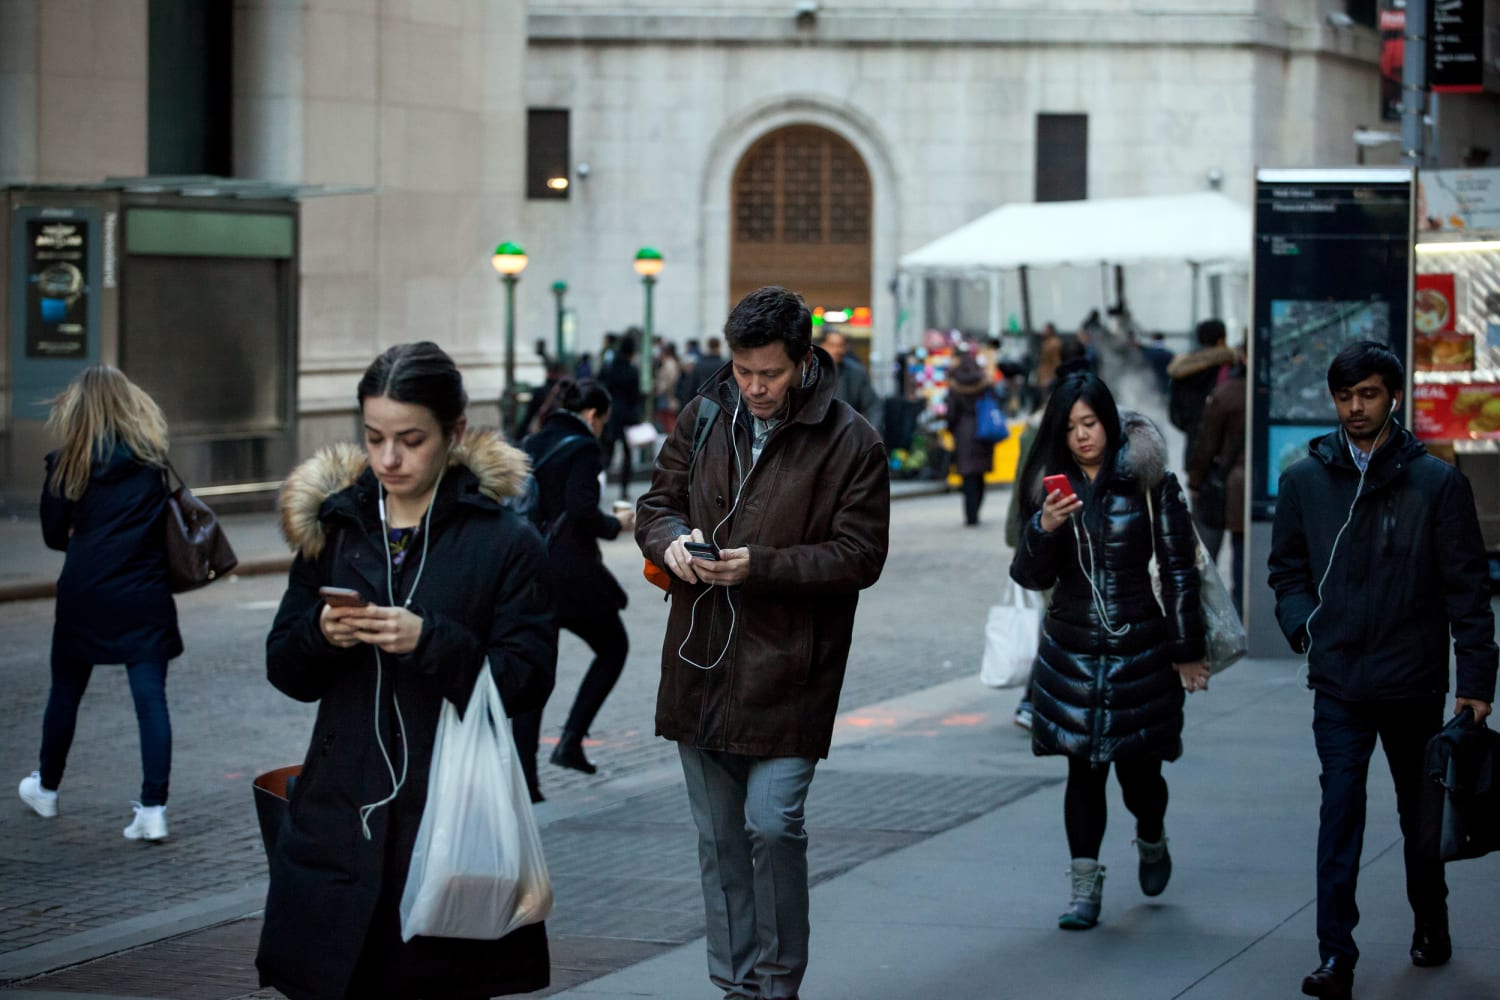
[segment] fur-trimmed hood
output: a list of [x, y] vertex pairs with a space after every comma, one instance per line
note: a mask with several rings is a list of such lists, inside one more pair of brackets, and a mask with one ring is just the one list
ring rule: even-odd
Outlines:
[[[297, 467], [283, 485], [279, 500], [280, 525], [283, 536], [291, 547], [308, 559], [317, 558], [327, 540], [322, 515], [325, 503], [334, 496], [353, 487], [368, 468], [368, 459], [363, 449], [355, 444], [341, 443], [323, 449]], [[470, 429], [449, 454], [448, 469], [465, 468], [476, 478], [479, 493], [499, 503], [521, 492], [530, 469], [530, 461], [524, 451], [506, 442], [499, 432], [488, 428]]]
[[[1164, 435], [1151, 419], [1138, 411], [1121, 409], [1119, 413], [1124, 444], [1115, 457], [1112, 477], [1133, 479], [1142, 489], [1154, 489], [1165, 478], [1167, 471], [1167, 448]], [[1035, 506], [1039, 507], [1045, 498], [1039, 476], [1026, 485]]]

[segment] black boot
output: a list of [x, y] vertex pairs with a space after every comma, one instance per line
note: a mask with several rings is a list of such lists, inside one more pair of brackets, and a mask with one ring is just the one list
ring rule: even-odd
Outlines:
[[1451, 959], [1452, 949], [1446, 905], [1427, 918], [1416, 918], [1410, 954], [1413, 965], [1420, 967], [1431, 967], [1443, 965]]
[[1309, 996], [1324, 998], [1324, 1000], [1351, 1000], [1352, 993], [1353, 971], [1352, 963], [1346, 959], [1333, 956], [1323, 961], [1318, 968], [1304, 978], [1301, 985], [1302, 993]]
[[578, 733], [565, 729], [550, 758], [552, 764], [576, 770], [591, 775], [597, 772], [597, 766], [588, 759], [584, 753], [582, 744], [583, 734]]

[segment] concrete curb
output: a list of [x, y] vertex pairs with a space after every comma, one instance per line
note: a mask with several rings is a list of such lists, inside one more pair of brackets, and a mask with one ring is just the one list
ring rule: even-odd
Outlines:
[[171, 907], [160, 912], [143, 915], [0, 955], [0, 985], [16, 982], [67, 967], [258, 913], [264, 905], [268, 882], [262, 881], [238, 890]]
[[[28, 580], [0, 585], [0, 603], [35, 600], [50, 599], [56, 596], [56, 579], [40, 580]], [[292, 554], [245, 558], [231, 575], [240, 576], [252, 576], [278, 574], [286, 574], [292, 563]], [[944, 483], [934, 483], [929, 486], [892, 493], [892, 501], [923, 497], [942, 496], [950, 491]]]
[[[56, 597], [56, 580], [32, 580], [0, 585], [0, 603], [47, 599]], [[263, 557], [241, 561], [231, 576], [252, 576], [272, 574], [286, 574], [292, 563], [292, 555]]]

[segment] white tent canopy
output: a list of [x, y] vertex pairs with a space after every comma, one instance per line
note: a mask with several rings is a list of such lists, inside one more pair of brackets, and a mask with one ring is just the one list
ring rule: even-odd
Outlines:
[[1252, 236], [1250, 211], [1217, 191], [1181, 195], [1012, 204], [1001, 207], [900, 258], [902, 269], [919, 275], [946, 275], [1067, 265], [1129, 264], [1162, 261], [1199, 263], [1240, 262], [1248, 265]]

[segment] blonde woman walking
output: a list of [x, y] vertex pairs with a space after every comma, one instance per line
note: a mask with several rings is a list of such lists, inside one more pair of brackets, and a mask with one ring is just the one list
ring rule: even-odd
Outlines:
[[40, 502], [43, 533], [47, 546], [67, 553], [58, 583], [51, 660], [51, 687], [44, 716], [39, 770], [20, 781], [19, 797], [42, 818], [58, 815], [58, 792], [73, 739], [79, 705], [96, 664], [125, 664], [138, 721], [144, 775], [134, 820], [123, 831], [127, 839], [157, 841], [167, 837], [166, 808], [173, 741], [165, 691], [167, 663], [184, 651], [168, 577], [165, 540], [167, 425], [159, 406], [119, 370], [104, 364], [85, 369], [54, 401], [47, 427], [61, 447], [46, 456], [46, 481]]

